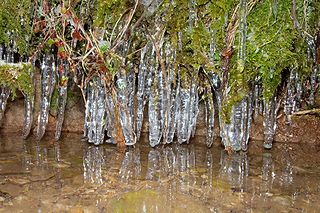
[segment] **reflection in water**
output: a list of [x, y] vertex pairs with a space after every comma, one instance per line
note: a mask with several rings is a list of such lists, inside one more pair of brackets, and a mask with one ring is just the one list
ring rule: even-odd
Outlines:
[[54, 145], [54, 154], [55, 158], [54, 156], [56, 162], [59, 163], [61, 160], [61, 153], [60, 144], [59, 142], [55, 142]]
[[[22, 168], [24, 175], [30, 175], [32, 181], [49, 179], [56, 189], [62, 189], [70, 183], [70, 188], [74, 189], [80, 186], [86, 188], [95, 187], [99, 183], [99, 188], [114, 194], [118, 198], [130, 191], [134, 193], [125, 197], [128, 201], [132, 200], [132, 196], [139, 200], [137, 209], [161, 209], [166, 210], [175, 208], [179, 201], [182, 207], [181, 195], [204, 203], [215, 211], [217, 205], [225, 205], [229, 203], [235, 203], [230, 209], [238, 205], [243, 205], [255, 212], [265, 211], [277, 202], [283, 205], [287, 203], [297, 206], [306, 201], [311, 203], [316, 190], [320, 191], [320, 185], [314, 181], [319, 179], [318, 174], [320, 169], [313, 170], [301, 163], [290, 149], [273, 150], [269, 152], [259, 153], [250, 153], [241, 152], [228, 155], [224, 150], [208, 149], [206, 147], [174, 145], [154, 148], [139, 146], [128, 150], [124, 153], [119, 153], [113, 146], [92, 146], [84, 145], [75, 148], [74, 144], [64, 143], [23, 143], [13, 151], [20, 154], [8, 154], [12, 148], [11, 144], [1, 142], [0, 152], [4, 157], [0, 159], [5, 159], [13, 165], [17, 165], [18, 169], [8, 171], [14, 173]], [[102, 197], [93, 198], [99, 202], [95, 205], [105, 205], [106, 200]], [[4, 173], [3, 169], [7, 168], [5, 164], [0, 162], [0, 172]], [[161, 199], [161, 202], [152, 203], [154, 199]], [[21, 156], [14, 164], [15, 156]], [[26, 177], [24, 181], [28, 182], [30, 177]], [[77, 156], [77, 152], [84, 155]], [[313, 180], [305, 179], [309, 176]], [[79, 185], [73, 186], [73, 182]], [[148, 195], [150, 199], [143, 197]], [[225, 200], [222, 204], [221, 199]]]
[[213, 169], [213, 156], [211, 150], [208, 149], [206, 152], [205, 165], [205, 173], [201, 176], [202, 178], [201, 186], [203, 189], [204, 194], [203, 198], [207, 199], [206, 198], [210, 195], [211, 191], [212, 193], [214, 176]]
[[282, 160], [281, 158], [282, 163], [281, 164], [283, 168], [281, 170], [282, 173], [280, 177], [280, 181], [281, 185], [288, 187], [289, 186], [293, 184], [293, 175], [292, 160], [287, 148], [286, 147], [283, 151], [282, 149]]
[[102, 184], [103, 182], [102, 173], [102, 169], [105, 165], [104, 152], [104, 150], [102, 146], [88, 146], [85, 151], [83, 159], [83, 169], [84, 181], [89, 183]]
[[24, 171], [28, 172], [34, 169], [40, 170], [44, 171], [49, 170], [48, 159], [48, 150], [46, 147], [42, 147], [38, 144], [35, 145], [37, 146], [33, 146], [33, 147], [27, 144], [27, 142], [26, 141], [23, 145], [23, 154], [21, 160], [23, 172]]
[[269, 195], [271, 195], [274, 183], [276, 177], [274, 165], [271, 153], [263, 153], [263, 159], [262, 172], [261, 179], [262, 177], [261, 196], [262, 198], [265, 203], [269, 203]]
[[262, 180], [266, 183], [268, 183], [265, 185], [272, 185], [276, 175], [275, 174], [274, 166], [272, 158], [272, 154], [270, 153], [263, 153], [263, 157], [262, 174]]
[[234, 190], [238, 190], [242, 192], [246, 191], [247, 183], [247, 179], [249, 172], [249, 168], [247, 156], [247, 153], [243, 152], [237, 153], [233, 153], [229, 156], [225, 151], [221, 151], [221, 158], [220, 163], [221, 167], [220, 172], [220, 177], [229, 181], [230, 185], [232, 186]]
[[38, 144], [35, 148], [36, 152], [36, 159], [35, 163], [36, 167], [40, 169], [40, 168], [44, 170], [47, 170], [48, 168], [48, 151], [46, 147], [42, 147], [39, 145]]
[[171, 184], [170, 189], [177, 188], [183, 192], [189, 192], [190, 186], [195, 184], [195, 179], [194, 174], [196, 167], [196, 159], [194, 147], [175, 146], [174, 148], [168, 147], [161, 149], [153, 149], [149, 151], [148, 156], [148, 163], [146, 177], [147, 180], [150, 180], [162, 182], [170, 181]]
[[31, 151], [31, 147], [26, 144], [26, 142], [24, 142], [23, 147], [22, 164], [22, 169], [23, 171], [27, 171], [27, 172], [31, 171], [32, 158]]
[[160, 153], [157, 149], [153, 149], [149, 151], [148, 158], [148, 168], [146, 176], [146, 179], [151, 180], [159, 180], [160, 178], [160, 161], [161, 157]]
[[175, 167], [176, 163], [176, 156], [174, 153], [173, 148], [168, 146], [163, 149], [162, 156], [163, 156], [161, 164], [161, 171], [162, 176], [166, 177], [171, 178], [174, 176]]
[[140, 179], [141, 173], [140, 151], [139, 149], [140, 148], [134, 148], [136, 149], [131, 149], [126, 152], [124, 157], [122, 163], [119, 174], [120, 174], [120, 178], [125, 181], [126, 179], [127, 181], [130, 179]]

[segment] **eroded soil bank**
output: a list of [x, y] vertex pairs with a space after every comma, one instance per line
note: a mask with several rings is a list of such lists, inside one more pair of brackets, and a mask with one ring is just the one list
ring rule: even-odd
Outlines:
[[248, 152], [233, 153], [230, 157], [220, 146], [215, 146], [210, 149], [206, 148], [203, 144], [204, 137], [198, 137], [189, 145], [177, 146], [173, 145], [150, 148], [145, 137], [136, 148], [119, 152], [115, 146], [109, 145], [94, 146], [80, 141], [80, 134], [65, 134], [62, 141], [55, 142], [49, 137], [38, 143], [32, 137], [25, 141], [18, 137], [11, 134], [0, 136], [0, 212], [127, 212], [128, 208], [134, 212], [246, 212], [317, 212], [320, 207], [319, 201], [320, 197], [320, 147], [310, 144], [276, 143], [273, 149], [269, 151], [263, 150], [261, 142], [252, 142]]

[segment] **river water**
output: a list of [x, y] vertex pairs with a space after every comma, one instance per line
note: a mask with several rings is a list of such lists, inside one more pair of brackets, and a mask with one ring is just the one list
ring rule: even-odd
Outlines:
[[208, 150], [204, 144], [205, 138], [198, 137], [188, 145], [170, 145], [151, 148], [142, 137], [142, 143], [133, 148], [128, 148], [124, 151], [120, 151], [113, 145], [94, 146], [80, 140], [81, 135], [71, 134], [66, 136], [58, 143], [48, 137], [39, 142], [31, 138], [25, 141], [20, 136], [12, 135], [1, 135], [0, 140], [0, 212], [157, 212], [319, 212], [320, 204], [320, 146], [293, 144], [275, 143], [273, 149], [269, 151], [263, 150], [261, 142], [252, 141], [248, 152], [233, 153], [229, 155], [219, 146], [215, 146]]

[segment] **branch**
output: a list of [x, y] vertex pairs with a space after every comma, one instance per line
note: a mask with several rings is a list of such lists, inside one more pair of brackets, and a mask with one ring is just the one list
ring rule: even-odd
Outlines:
[[130, 15], [128, 20], [125, 26], [122, 31], [118, 36], [116, 39], [116, 43], [114, 47], [113, 46], [112, 50], [115, 50], [120, 43], [121, 43], [121, 39], [122, 39], [124, 35], [127, 31], [130, 24], [136, 11], [139, 4], [139, 1], [141, 0], [136, 0], [136, 3], [132, 12]]
[[316, 109], [306, 110], [295, 112], [291, 115], [298, 115], [296, 116], [300, 115], [313, 114], [315, 114], [320, 113], [320, 109], [318, 108], [314, 108]]

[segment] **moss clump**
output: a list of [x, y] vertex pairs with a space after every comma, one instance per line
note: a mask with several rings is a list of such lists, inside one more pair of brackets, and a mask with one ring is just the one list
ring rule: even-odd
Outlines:
[[16, 95], [17, 90], [21, 91], [24, 95], [29, 95], [33, 93], [34, 92], [32, 76], [33, 74], [33, 69], [31, 64], [21, 63], [23, 64], [18, 64], [21, 66], [7, 64], [1, 65], [0, 66], [0, 86], [3, 87], [8, 87], [12, 91], [13, 99]]
[[21, 0], [17, 1], [9, 0], [2, 0], [0, 6], [0, 43], [8, 44], [12, 41], [15, 41], [16, 47], [20, 54], [26, 54], [32, 51], [31, 45], [32, 46], [30, 42], [33, 34], [32, 25], [31, 27], [34, 6], [32, 1], [28, 0]]

